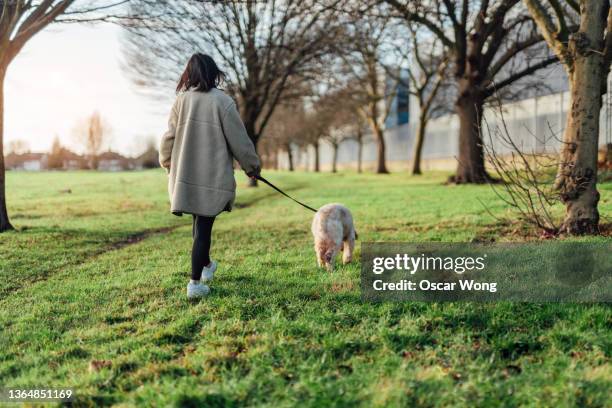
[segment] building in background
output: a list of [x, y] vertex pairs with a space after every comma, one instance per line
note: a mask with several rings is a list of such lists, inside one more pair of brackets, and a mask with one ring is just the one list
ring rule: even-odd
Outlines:
[[38, 171], [43, 170], [47, 168], [48, 155], [45, 153], [37, 153], [27, 152], [22, 154], [10, 153], [5, 156], [5, 168], [9, 170]]
[[409, 123], [410, 115], [410, 91], [408, 87], [409, 80], [408, 79], [408, 73], [404, 70], [399, 81], [393, 80], [391, 77], [386, 79], [387, 88], [391, 87], [395, 85], [395, 95], [391, 102], [391, 107], [389, 115], [386, 119], [385, 124], [386, 129], [404, 125]]
[[[22, 171], [67, 170], [78, 170], [89, 169], [88, 159], [84, 156], [73, 152], [63, 147], [61, 151], [53, 154], [45, 153], [35, 153], [29, 152], [21, 154], [11, 153], [5, 156], [5, 165], [7, 170]], [[101, 154], [98, 158], [98, 171], [122, 171], [149, 168], [154, 156], [157, 163], [157, 153], [147, 152], [136, 158], [126, 157], [118, 153], [109, 150]]]
[[[505, 102], [501, 111], [506, 126], [515, 143], [526, 151], [533, 151], [554, 153], [558, 152], [565, 127], [570, 98], [567, 79], [562, 68], [558, 65], [549, 68], [539, 74], [540, 81], [536, 84], [520, 83], [514, 88], [515, 94], [512, 102]], [[385, 138], [388, 168], [397, 171], [402, 171], [410, 168], [417, 123], [409, 118], [418, 116], [418, 104], [412, 95], [406, 90], [398, 89], [398, 95], [393, 101], [390, 115], [386, 122]], [[454, 170], [457, 164], [459, 121], [455, 114], [451, 113], [431, 119], [428, 125], [423, 148], [422, 170]], [[600, 127], [600, 147], [612, 143], [612, 91], [603, 97]], [[354, 140], [346, 140], [339, 146], [337, 164], [339, 168], [356, 169], [359, 146]], [[377, 145], [369, 134], [365, 139], [362, 153], [363, 169], [374, 168], [377, 156]], [[301, 149], [296, 148], [294, 154], [295, 168], [313, 170], [314, 150], [309, 147]], [[490, 143], [486, 130], [500, 126], [502, 119], [498, 108], [490, 106], [485, 108], [484, 128], [485, 136], [484, 143]], [[321, 143], [319, 157], [321, 170], [326, 171], [330, 169], [333, 161], [333, 149], [325, 143]], [[493, 137], [493, 146], [498, 153], [509, 153], [511, 149]], [[278, 168], [288, 169], [286, 154], [278, 154]], [[610, 75], [608, 89], [612, 90], [612, 74]]]
[[116, 171], [131, 170], [135, 168], [135, 163], [134, 159], [128, 158], [118, 153], [109, 150], [97, 156], [98, 166], [97, 170], [104, 171]]

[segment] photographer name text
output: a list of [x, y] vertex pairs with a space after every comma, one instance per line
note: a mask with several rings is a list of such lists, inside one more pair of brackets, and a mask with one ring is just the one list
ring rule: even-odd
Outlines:
[[[372, 274], [379, 275], [391, 271], [402, 271], [409, 275], [413, 275], [420, 271], [451, 272], [458, 275], [462, 275], [468, 271], [481, 271], [485, 269], [486, 254], [479, 257], [452, 257], [428, 256], [424, 254], [414, 256], [407, 254], [397, 254], [390, 257], [375, 257], [372, 261]], [[463, 279], [456, 282], [434, 281], [427, 279], [414, 280], [410, 279], [403, 279], [393, 282], [387, 282], [382, 279], [376, 279], [372, 282], [372, 286], [375, 291], [444, 291], [448, 292], [457, 291], [484, 291], [493, 293], [497, 292], [497, 282], [480, 282], [469, 279]]]

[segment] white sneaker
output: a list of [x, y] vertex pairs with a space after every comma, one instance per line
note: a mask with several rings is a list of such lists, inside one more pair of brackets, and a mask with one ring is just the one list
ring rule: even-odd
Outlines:
[[210, 291], [210, 289], [208, 286], [201, 283], [197, 283], [189, 282], [188, 286], [187, 287], [187, 297], [190, 299], [202, 298], [208, 295]]
[[213, 280], [214, 276], [214, 274], [217, 268], [217, 263], [211, 259], [211, 263], [209, 267], [204, 267], [202, 271], [202, 273], [201, 280], [204, 282], [208, 282]]

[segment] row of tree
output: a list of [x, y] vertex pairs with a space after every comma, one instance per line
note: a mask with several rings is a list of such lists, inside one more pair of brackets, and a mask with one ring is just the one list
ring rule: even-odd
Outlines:
[[[342, 119], [346, 108], [368, 126], [378, 145], [377, 172], [386, 174], [384, 124], [395, 86], [389, 87], [382, 74], [402, 82], [402, 62], [411, 60], [408, 81], [420, 104], [419, 127], [414, 158], [419, 159], [427, 122], [438, 109], [454, 110], [459, 118], [459, 149], [457, 170], [452, 180], [457, 183], [484, 183], [492, 180], [486, 170], [481, 132], [484, 107], [490, 100], [514, 98], [539, 83], [533, 74], [560, 61], [568, 73], [572, 98], [557, 185], [568, 212], [562, 229], [570, 233], [592, 233], [598, 230], [596, 166], [600, 111], [612, 54], [610, 0], [408, 0], [383, 0], [359, 2], [341, 0], [196, 2], [136, 0], [132, 5], [133, 14], [155, 17], [128, 22], [130, 53], [138, 80], [151, 79], [159, 85], [174, 81], [188, 54], [195, 50], [203, 50], [211, 54], [228, 69], [229, 89], [237, 99], [250, 137], [257, 146], [279, 106], [294, 105], [296, 97], [314, 118], [307, 122], [313, 129]], [[323, 130], [310, 143], [317, 149], [321, 136], [335, 146], [342, 135]], [[302, 140], [312, 140], [307, 130]]]
[[[189, 55], [196, 51], [203, 51], [212, 55], [227, 72], [227, 89], [236, 99], [249, 136], [257, 146], [279, 109], [304, 109], [314, 128], [329, 114], [334, 122], [344, 115], [357, 115], [370, 129], [378, 145], [377, 172], [386, 173], [384, 125], [395, 86], [388, 86], [385, 76], [403, 82], [403, 61], [410, 61], [409, 79], [420, 103], [420, 146], [426, 123], [439, 106], [456, 111], [460, 120], [458, 166], [453, 180], [458, 183], [483, 183], [491, 180], [485, 169], [481, 124], [485, 104], [494, 97], [510, 98], [524, 91], [537, 71], [560, 61], [568, 71], [572, 98], [557, 185], [568, 210], [563, 229], [570, 233], [594, 233], [598, 228], [596, 165], [600, 107], [612, 56], [612, 14], [609, 0], [371, 0], [358, 2], [350, 0], [232, 0], [224, 1], [168, 0], [131, 0], [128, 14], [112, 17], [128, 30], [125, 46], [134, 81], [151, 89], [166, 89], [175, 82]], [[39, 3], [16, 0], [4, 3], [0, 26], [0, 80], [11, 61], [31, 36], [64, 12], [71, 21], [79, 18], [79, 10], [69, 11], [72, 1], [45, 0]], [[10, 228], [4, 198], [4, 171], [0, 161], [0, 230]], [[332, 142], [342, 135], [325, 134]], [[444, 82], [448, 83], [448, 92], [440, 92]]]

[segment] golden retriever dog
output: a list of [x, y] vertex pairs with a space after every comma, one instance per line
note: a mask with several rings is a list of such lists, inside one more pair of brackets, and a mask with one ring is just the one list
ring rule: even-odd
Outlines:
[[357, 235], [354, 227], [352, 215], [348, 208], [340, 204], [327, 204], [319, 209], [315, 215], [312, 224], [312, 231], [314, 238], [314, 246], [317, 258], [318, 267], [325, 267], [328, 271], [333, 272], [334, 262], [338, 252], [343, 251], [343, 264], [351, 262]]

